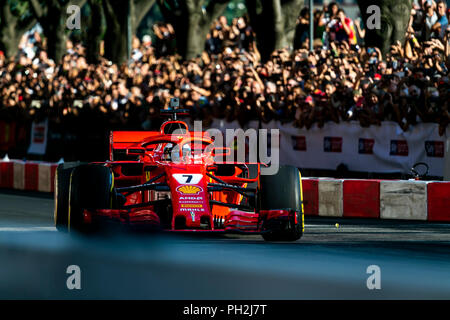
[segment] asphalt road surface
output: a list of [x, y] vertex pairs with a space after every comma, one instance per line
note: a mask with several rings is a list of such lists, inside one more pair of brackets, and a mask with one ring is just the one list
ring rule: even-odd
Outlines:
[[[1, 192], [0, 197], [0, 299], [7, 299], [199, 299], [429, 299], [450, 299], [450, 224], [350, 219], [306, 218], [305, 233], [299, 241], [291, 243], [265, 243], [260, 236], [199, 236], [107, 234], [102, 236], [84, 237], [58, 233], [53, 226], [53, 202], [52, 198], [33, 195]], [[67, 288], [67, 268], [72, 265], [79, 266], [81, 290]], [[380, 271], [380, 289], [368, 289], [367, 282], [372, 273], [367, 273], [367, 267], [377, 265]], [[372, 277], [368, 284], [374, 284]]]

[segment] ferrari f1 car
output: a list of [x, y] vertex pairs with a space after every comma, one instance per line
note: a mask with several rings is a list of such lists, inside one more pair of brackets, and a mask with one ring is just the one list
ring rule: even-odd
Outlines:
[[[158, 230], [174, 232], [203, 232], [261, 234], [264, 239], [270, 241], [294, 241], [300, 238], [303, 232], [303, 212], [301, 178], [298, 168], [281, 165], [276, 175], [261, 175], [261, 163], [216, 163], [215, 156], [229, 152], [226, 148], [214, 147], [214, 141], [205, 134], [190, 132], [185, 122], [176, 120], [176, 115], [184, 111], [180, 109], [163, 110], [171, 115], [171, 119], [163, 123], [159, 132], [141, 131], [116, 131], [110, 133], [110, 160], [102, 163], [65, 163], [58, 166], [55, 179], [55, 201], [54, 222], [59, 231], [93, 232], [111, 224], [139, 230]], [[178, 129], [175, 135], [174, 128]]]

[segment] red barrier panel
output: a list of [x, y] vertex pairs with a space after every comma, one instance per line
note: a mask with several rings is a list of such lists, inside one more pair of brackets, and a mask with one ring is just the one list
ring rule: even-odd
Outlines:
[[318, 215], [319, 200], [318, 191], [318, 180], [316, 179], [302, 179], [302, 186], [304, 206], [304, 211], [305, 215]]
[[427, 211], [428, 215], [427, 220], [432, 221], [450, 221], [450, 182], [432, 182], [427, 185], [427, 201], [428, 207]]
[[379, 218], [380, 216], [380, 185], [379, 181], [373, 180], [344, 180], [343, 185], [343, 217], [350, 217]]
[[38, 163], [25, 163], [25, 190], [37, 191], [38, 189], [38, 184], [39, 176], [38, 171], [39, 167]]
[[0, 188], [13, 188], [13, 162], [0, 162]]

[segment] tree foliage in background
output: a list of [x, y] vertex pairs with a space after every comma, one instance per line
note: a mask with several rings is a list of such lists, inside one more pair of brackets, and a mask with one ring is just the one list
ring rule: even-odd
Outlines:
[[297, 19], [303, 6], [304, 0], [246, 0], [246, 4], [250, 20], [250, 24], [256, 33], [257, 45], [263, 60], [267, 60], [272, 52], [277, 49], [287, 48], [291, 48], [294, 40]]
[[204, 49], [204, 44], [206, 36], [210, 29], [211, 23], [224, 12], [229, 0], [177, 0], [158, 0], [157, 2], [164, 17], [167, 23], [171, 23], [175, 30], [178, 53], [186, 59], [191, 59], [200, 55]]
[[131, 35], [135, 34], [140, 23], [146, 14], [154, 4], [156, 0], [103, 0], [103, 9], [106, 21], [105, 46], [105, 57], [116, 63], [120, 63], [126, 61], [128, 54], [128, 45], [129, 41], [128, 22], [128, 12], [130, 15]]
[[0, 0], [0, 49], [5, 53], [7, 57], [12, 57], [16, 55], [18, 51], [18, 47], [20, 40], [25, 32], [31, 29], [36, 22], [36, 19], [30, 14], [27, 1], [16, 1]]
[[[69, 1], [55, 0], [47, 0], [43, 1], [35, 0], [29, 0], [29, 5], [34, 16], [41, 26], [45, 37], [46, 37], [47, 53], [49, 57], [56, 61], [60, 61], [66, 49], [66, 42], [67, 38], [66, 31], [66, 22], [67, 16], [66, 9]], [[70, 4], [71, 5], [76, 5], [81, 7], [87, 0], [70, 0]]]
[[100, 46], [102, 37], [104, 32], [103, 24], [104, 22], [103, 15], [102, 0], [88, 0], [89, 11], [89, 18], [87, 22], [87, 26], [86, 31], [84, 34], [84, 40], [86, 48], [86, 56], [88, 63], [97, 63], [99, 59], [100, 55]]
[[363, 20], [366, 22], [370, 15], [366, 12], [368, 7], [375, 4], [379, 6], [381, 10], [381, 29], [366, 29], [365, 42], [366, 47], [378, 47], [385, 54], [389, 52], [390, 46], [398, 41], [403, 43], [405, 39], [405, 34], [408, 24], [412, 7], [412, 0], [380, 0], [375, 3], [371, 0], [357, 0]]

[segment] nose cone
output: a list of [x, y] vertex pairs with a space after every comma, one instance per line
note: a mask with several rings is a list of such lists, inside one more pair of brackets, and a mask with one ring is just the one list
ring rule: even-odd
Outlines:
[[179, 229], [193, 229], [200, 228], [204, 229], [205, 223], [210, 220], [211, 214], [209, 206], [209, 194], [207, 190], [207, 185], [206, 170], [204, 165], [181, 165], [168, 168], [168, 175], [169, 179], [168, 183], [171, 189], [173, 210], [173, 222], [172, 227]]

